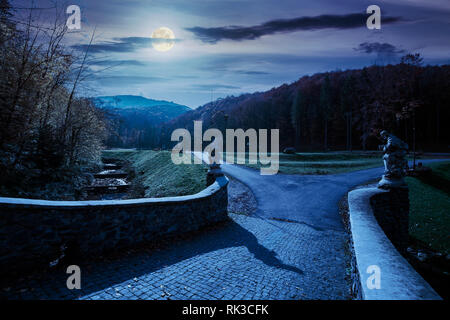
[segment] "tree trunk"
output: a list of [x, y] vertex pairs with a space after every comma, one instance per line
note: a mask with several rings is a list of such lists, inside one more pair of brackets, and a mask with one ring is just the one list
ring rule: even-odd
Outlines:
[[351, 153], [352, 150], [352, 112], [350, 112], [349, 123], [349, 149]]
[[440, 108], [438, 103], [436, 106], [436, 144], [439, 145], [440, 137]]

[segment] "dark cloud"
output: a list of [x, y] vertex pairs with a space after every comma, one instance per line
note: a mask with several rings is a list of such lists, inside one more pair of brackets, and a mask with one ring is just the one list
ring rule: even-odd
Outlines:
[[95, 60], [91, 62], [90, 65], [105, 66], [146, 66], [146, 64], [140, 61], [136, 60]]
[[116, 87], [130, 85], [139, 85], [153, 83], [157, 82], [158, 83], [168, 80], [165, 78], [160, 77], [142, 76], [98, 76], [90, 80], [96, 82], [97, 82], [104, 86], [112, 86]]
[[84, 51], [89, 48], [89, 52], [94, 53], [98, 53], [111, 52], [120, 53], [133, 52], [139, 49], [151, 47], [153, 42], [164, 42], [168, 41], [173, 42], [177, 42], [181, 40], [177, 39], [172, 39], [168, 40], [162, 39], [156, 39], [145, 37], [125, 37], [121, 38], [113, 38], [113, 40], [97, 44], [91, 44], [90, 46], [87, 44], [82, 44], [71, 46], [76, 49]]
[[114, 38], [113, 41], [109, 41], [97, 44], [91, 44], [90, 46], [87, 44], [74, 45], [73, 48], [84, 51], [88, 49], [90, 53], [111, 52], [119, 52], [119, 53], [136, 51], [136, 49], [149, 47], [151, 44], [152, 38], [136, 37], [127, 37], [125, 38]]
[[244, 70], [240, 70], [238, 71], [234, 71], [234, 73], [245, 75], [268, 75], [271, 73], [259, 71], [250, 71]]
[[378, 55], [395, 55], [405, 53], [405, 50], [399, 49], [395, 46], [391, 44], [387, 43], [371, 42], [373, 43], [365, 42], [360, 44], [357, 48], [354, 48], [355, 51], [357, 51], [369, 54], [375, 53]]
[[231, 85], [217, 84], [193, 84], [195, 85], [191, 85], [190, 87], [195, 90], [205, 90], [207, 91], [225, 89], [240, 89], [240, 87], [235, 86]]
[[[284, 33], [302, 30], [315, 30], [328, 28], [345, 29], [357, 28], [366, 26], [367, 14], [355, 13], [356, 14], [338, 15], [323, 15], [312, 17], [300, 17], [292, 19], [273, 20], [260, 25], [247, 27], [237, 26], [232, 26], [208, 28], [198, 27], [187, 28], [185, 29], [195, 34], [198, 38], [204, 42], [213, 44], [225, 39], [238, 41], [247, 40], [253, 40], [265, 35], [269, 35], [277, 33]], [[383, 24], [401, 21], [401, 17], [382, 17]]]

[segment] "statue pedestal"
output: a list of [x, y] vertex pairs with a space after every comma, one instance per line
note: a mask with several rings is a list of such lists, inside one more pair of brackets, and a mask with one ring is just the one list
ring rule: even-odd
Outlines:
[[374, 194], [370, 199], [371, 206], [378, 223], [392, 243], [400, 253], [405, 253], [409, 243], [409, 189], [406, 187], [399, 187], [397, 188], [391, 188], [385, 191], [379, 190], [379, 192]]
[[217, 164], [213, 164], [212, 166], [211, 164], [207, 174], [207, 186], [208, 186], [212, 185], [215, 181], [217, 177], [222, 176], [224, 175], [220, 167], [221, 166]]
[[399, 178], [390, 178], [385, 175], [383, 175], [381, 180], [380, 180], [378, 184], [378, 188], [388, 190], [395, 188], [403, 188], [407, 187], [407, 185], [404, 180], [403, 177]]

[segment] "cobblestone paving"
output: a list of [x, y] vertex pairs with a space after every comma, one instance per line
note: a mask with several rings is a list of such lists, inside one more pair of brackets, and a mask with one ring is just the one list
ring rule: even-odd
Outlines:
[[343, 255], [345, 242], [345, 234], [339, 231], [314, 229], [304, 224], [287, 222], [230, 214], [230, 222], [196, 235], [188, 241], [177, 241], [163, 250], [135, 253], [116, 260], [91, 264], [89, 268], [81, 270], [82, 290], [68, 290], [66, 286], [67, 275], [61, 270], [42, 279], [25, 281], [21, 285], [10, 288], [3, 288], [1, 294], [3, 298], [16, 299], [196, 299], [349, 299], [348, 285], [345, 276], [345, 263]]

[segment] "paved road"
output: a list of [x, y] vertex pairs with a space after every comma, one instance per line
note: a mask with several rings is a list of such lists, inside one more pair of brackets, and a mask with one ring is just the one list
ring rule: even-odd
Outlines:
[[[280, 174], [268, 176], [261, 176], [260, 171], [237, 165], [223, 164], [222, 169], [225, 173], [232, 176], [245, 184], [253, 191], [258, 203], [258, 209], [255, 215], [261, 218], [274, 218], [291, 220], [303, 223], [319, 230], [330, 230], [343, 231], [343, 226], [338, 211], [337, 203], [347, 192], [356, 186], [369, 181], [380, 178], [384, 171], [382, 167], [332, 175], [290, 175]], [[424, 164], [437, 161], [446, 161], [444, 160], [421, 160]]]
[[280, 174], [269, 176], [261, 176], [259, 171], [236, 165], [222, 164], [223, 171], [244, 183], [253, 191], [258, 203], [257, 216], [265, 219], [270, 218], [287, 219], [308, 225], [320, 231], [326, 230], [343, 231], [343, 226], [338, 211], [337, 203], [351, 188], [367, 181], [380, 177], [383, 172], [382, 168], [378, 168], [337, 175], [305, 175], [301, 176]]
[[258, 209], [253, 217], [231, 214], [231, 221], [186, 240], [175, 242], [160, 250], [134, 253], [113, 260], [91, 263], [82, 263], [82, 290], [67, 290], [66, 285], [67, 275], [61, 270], [37, 278], [26, 279], [10, 287], [0, 289], [0, 297], [12, 299], [309, 299], [348, 299], [350, 288], [346, 273], [349, 258], [345, 251], [346, 235], [338, 213], [338, 201], [354, 186], [379, 177], [383, 170], [379, 168], [344, 174], [324, 176], [292, 176], [288, 175], [260, 176], [258, 171], [243, 167], [224, 164], [223, 171], [245, 183], [253, 191], [258, 202]]

